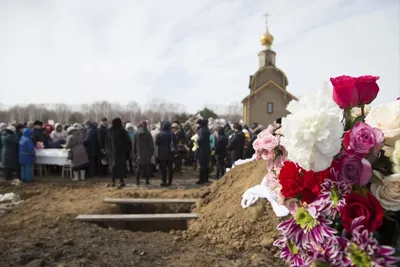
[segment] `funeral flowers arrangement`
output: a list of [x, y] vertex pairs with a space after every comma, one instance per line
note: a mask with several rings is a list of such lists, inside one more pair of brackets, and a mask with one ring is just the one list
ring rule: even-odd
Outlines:
[[291, 266], [396, 266], [399, 260], [395, 255], [396, 235], [399, 231], [400, 189], [400, 100], [396, 100], [385, 105], [371, 107], [366, 115], [365, 107], [375, 99], [379, 91], [377, 81], [379, 77], [369, 75], [358, 77], [342, 76], [330, 79], [334, 89], [327, 85], [316, 93], [305, 95], [298, 101], [291, 101], [287, 107], [290, 114], [282, 120], [281, 136], [274, 134], [273, 127], [262, 132], [254, 143], [257, 158], [261, 158], [267, 161], [268, 179], [265, 186], [281, 195], [281, 204], [285, 205], [290, 213], [289, 217], [277, 227], [282, 236], [273, 243], [280, 249], [279, 256]]

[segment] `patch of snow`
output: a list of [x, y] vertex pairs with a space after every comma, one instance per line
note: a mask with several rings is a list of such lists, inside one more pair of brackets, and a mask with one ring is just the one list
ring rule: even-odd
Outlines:
[[3, 213], [7, 212], [7, 211], [12, 209], [14, 206], [19, 204], [24, 201], [20, 200], [20, 195], [13, 193], [7, 193], [5, 194], [0, 194], [0, 214]]

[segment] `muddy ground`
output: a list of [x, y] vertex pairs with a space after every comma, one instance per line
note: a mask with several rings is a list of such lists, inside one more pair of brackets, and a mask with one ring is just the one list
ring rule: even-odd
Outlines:
[[[95, 224], [78, 222], [73, 219], [79, 214], [105, 214], [116, 213], [115, 205], [105, 204], [101, 201], [106, 197], [165, 198], [205, 198], [209, 190], [203, 186], [195, 186], [196, 174], [190, 170], [175, 178], [175, 186], [165, 189], [160, 188], [158, 175], [152, 179], [152, 186], [129, 186], [124, 189], [119, 189], [107, 187], [108, 179], [97, 178], [75, 183], [68, 179], [62, 179], [58, 177], [36, 178], [32, 184], [13, 185], [0, 181], [0, 194], [11, 192], [20, 194], [23, 202], [6, 213], [0, 215], [0, 266], [148, 266], [274, 266], [272, 256], [265, 253], [257, 253], [252, 250], [231, 250], [218, 246], [214, 246], [200, 235], [196, 235], [191, 238], [182, 238], [186, 231], [154, 232], [119, 230], [99, 226]], [[133, 184], [133, 178], [126, 181]]]

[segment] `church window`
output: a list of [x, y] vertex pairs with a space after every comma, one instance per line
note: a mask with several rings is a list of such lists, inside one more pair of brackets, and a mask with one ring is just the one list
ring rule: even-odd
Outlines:
[[267, 105], [267, 113], [269, 114], [273, 113], [273, 103], [272, 102], [268, 102]]

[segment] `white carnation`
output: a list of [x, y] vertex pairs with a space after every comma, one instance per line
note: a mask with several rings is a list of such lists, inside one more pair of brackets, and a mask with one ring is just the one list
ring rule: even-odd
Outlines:
[[298, 101], [292, 100], [288, 105], [286, 109], [291, 113], [282, 120], [282, 132], [283, 136], [280, 140], [281, 144], [285, 147], [288, 153], [288, 159], [298, 164], [306, 170], [319, 171], [325, 170], [330, 166], [334, 156], [339, 153], [341, 146], [341, 140], [344, 130], [344, 126], [341, 121], [344, 113], [332, 99], [332, 90], [325, 83], [325, 87], [316, 93], [311, 93], [304, 96]]

